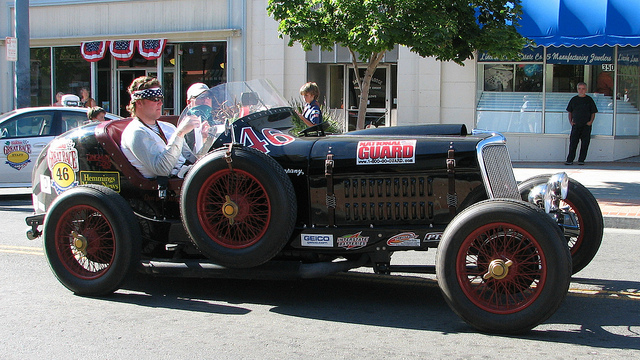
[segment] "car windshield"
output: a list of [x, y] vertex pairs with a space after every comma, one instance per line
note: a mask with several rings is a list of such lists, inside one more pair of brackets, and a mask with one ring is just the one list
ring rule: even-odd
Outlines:
[[[185, 108], [181, 114], [178, 123], [192, 119], [195, 115], [202, 122], [206, 121], [209, 125], [207, 130], [210, 138], [216, 138], [225, 131], [225, 124], [230, 124], [240, 119], [247, 118], [249, 122], [253, 119], [250, 115], [278, 108], [289, 108], [290, 104], [282, 97], [268, 80], [262, 79], [248, 81], [223, 83], [202, 93]], [[196, 152], [203, 147], [199, 144], [202, 137], [201, 128], [196, 128], [194, 137], [186, 137], [188, 145]], [[193, 138], [198, 140], [190, 140]]]

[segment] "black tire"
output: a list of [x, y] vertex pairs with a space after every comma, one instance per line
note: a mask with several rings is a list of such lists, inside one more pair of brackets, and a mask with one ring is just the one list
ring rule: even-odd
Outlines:
[[44, 245], [45, 253], [51, 268], [55, 275], [62, 284], [77, 295], [100, 296], [109, 294], [117, 290], [130, 271], [134, 269], [140, 259], [140, 230], [133, 212], [125, 200], [113, 190], [97, 185], [83, 185], [69, 190], [58, 196], [52, 204], [45, 218], [44, 229]]
[[568, 249], [562, 242], [562, 234], [553, 220], [541, 210], [527, 203], [508, 199], [483, 201], [468, 208], [455, 217], [444, 231], [437, 253], [436, 272], [439, 285], [448, 304], [462, 319], [479, 330], [492, 333], [515, 334], [528, 331], [551, 316], [556, 311], [567, 294], [570, 281], [571, 261]]
[[[587, 188], [575, 180], [569, 178], [569, 185], [567, 199], [561, 202], [561, 208], [565, 208], [569, 212], [575, 213], [578, 222], [579, 232], [579, 236], [574, 236], [568, 233], [564, 235], [571, 253], [573, 266], [572, 274], [577, 273], [589, 264], [595, 256], [601, 244], [603, 235], [604, 224], [601, 210], [595, 198]], [[519, 184], [518, 188], [523, 200], [527, 201], [528, 195], [531, 189], [538, 185], [546, 183], [551, 175], [546, 174], [533, 177], [526, 180]]]
[[290, 239], [297, 215], [297, 204], [292, 183], [282, 167], [271, 157], [257, 150], [243, 147], [234, 147], [231, 155], [233, 171], [229, 170], [229, 165], [225, 159], [226, 148], [213, 151], [195, 164], [184, 180], [180, 206], [183, 224], [193, 242], [203, 254], [216, 263], [226, 267], [239, 268], [253, 267], [265, 263], [276, 255]]

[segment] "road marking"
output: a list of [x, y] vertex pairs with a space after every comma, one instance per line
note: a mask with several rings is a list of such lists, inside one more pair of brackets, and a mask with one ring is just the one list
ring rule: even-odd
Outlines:
[[597, 297], [608, 297], [620, 299], [635, 300], [640, 300], [640, 292], [620, 291], [601, 290], [593, 289], [581, 289], [573, 288], [569, 289], [569, 293], [573, 295], [596, 298]]
[[0, 252], [5, 253], [25, 254], [30, 255], [44, 255], [43, 249], [38, 247], [15, 246], [4, 245], [0, 245]]

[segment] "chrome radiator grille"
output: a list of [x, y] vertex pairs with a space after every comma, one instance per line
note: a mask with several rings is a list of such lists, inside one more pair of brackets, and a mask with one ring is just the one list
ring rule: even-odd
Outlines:
[[511, 162], [506, 145], [502, 142], [496, 143], [489, 142], [484, 144], [482, 142], [479, 146], [478, 153], [479, 161], [483, 171], [483, 178], [490, 198], [505, 198], [520, 199], [516, 181], [514, 175]]

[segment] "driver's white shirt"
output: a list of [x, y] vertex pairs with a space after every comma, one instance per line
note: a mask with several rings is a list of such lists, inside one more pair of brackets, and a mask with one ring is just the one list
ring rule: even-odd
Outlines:
[[156, 122], [161, 129], [168, 141], [166, 144], [159, 135], [136, 118], [130, 122], [122, 133], [121, 142], [121, 149], [123, 153], [135, 168], [139, 170], [142, 175], [147, 178], [154, 178], [158, 176], [165, 176], [176, 175], [187, 159], [195, 162], [195, 157], [185, 144], [183, 137], [176, 136], [176, 128], [173, 124], [160, 121]]

